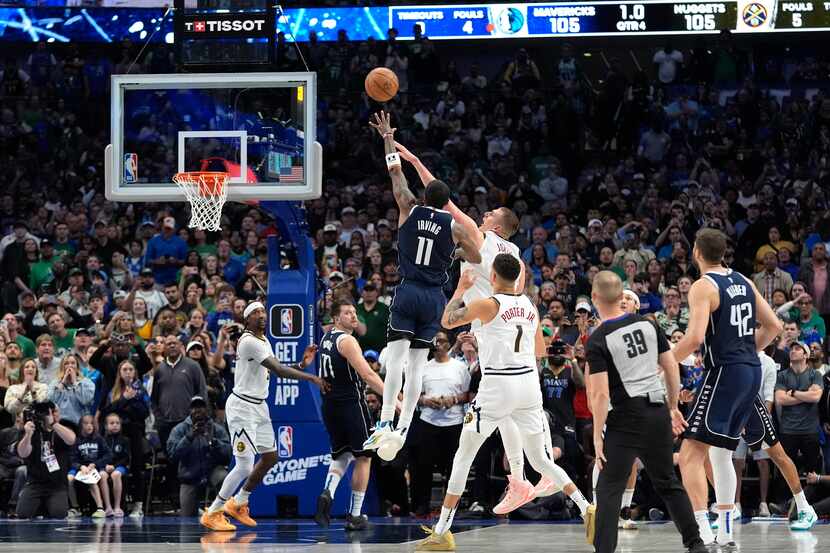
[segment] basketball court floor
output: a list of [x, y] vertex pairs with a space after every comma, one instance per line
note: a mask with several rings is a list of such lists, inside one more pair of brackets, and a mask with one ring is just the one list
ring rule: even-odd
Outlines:
[[[340, 552], [345, 553], [413, 552], [417, 540], [423, 538], [420, 523], [408, 520], [375, 518], [369, 530], [348, 535], [343, 531], [342, 521], [335, 521], [328, 530], [321, 529], [309, 520], [262, 520], [256, 529], [241, 529], [235, 533], [210, 533], [203, 531], [195, 519], [170, 517], [103, 522], [78, 521], [43, 521], [25, 522], [13, 520], [0, 522], [0, 552], [12, 551], [20, 553], [158, 553], [170, 551], [216, 553]], [[582, 526], [572, 523], [507, 522], [491, 520], [458, 522], [454, 529], [458, 551], [471, 553], [592, 552], [593, 548], [586, 545]], [[819, 524], [809, 533], [791, 533], [783, 520], [773, 522], [747, 522], [737, 527], [736, 537], [742, 551], [757, 553], [816, 553], [830, 551], [830, 524]], [[666, 523], [649, 523], [634, 531], [621, 532], [618, 551], [632, 553], [659, 553], [682, 552], [683, 548], [673, 525]]]

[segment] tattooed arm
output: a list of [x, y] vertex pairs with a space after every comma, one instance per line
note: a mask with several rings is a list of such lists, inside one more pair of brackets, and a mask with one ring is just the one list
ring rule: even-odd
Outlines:
[[[393, 187], [393, 194], [399, 209], [399, 227], [404, 223], [413, 207], [417, 204], [417, 200], [415, 196], [408, 187], [408, 183], [400, 165], [394, 165], [388, 168]], [[395, 145], [394, 133], [396, 129], [391, 127], [390, 114], [382, 111], [374, 115], [374, 120], [369, 123], [380, 134], [384, 141], [385, 156], [386, 155], [398, 152]]]
[[442, 319], [442, 324], [444, 328], [450, 329], [465, 325], [477, 319], [484, 323], [490, 322], [498, 313], [498, 303], [494, 298], [488, 298], [474, 301], [469, 305], [463, 306], [463, 295], [474, 283], [476, 276], [472, 270], [468, 270], [463, 273], [453, 296], [445, 308]]

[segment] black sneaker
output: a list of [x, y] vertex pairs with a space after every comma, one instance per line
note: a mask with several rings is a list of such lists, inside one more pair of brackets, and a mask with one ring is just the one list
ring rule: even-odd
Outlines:
[[369, 525], [368, 521], [368, 517], [366, 515], [352, 516], [351, 514], [346, 515], [345, 531], [359, 531], [368, 529]]
[[330, 526], [330, 514], [332, 503], [332, 498], [328, 489], [326, 489], [318, 496], [316, 511], [314, 517], [315, 522], [319, 525], [326, 528]]
[[738, 551], [738, 547], [736, 543], [737, 542], [731, 541], [723, 545], [721, 545], [721, 552], [724, 553], [733, 553]]
[[696, 541], [698, 542], [692, 544], [688, 549], [688, 553], [710, 553], [710, 549], [700, 540]]

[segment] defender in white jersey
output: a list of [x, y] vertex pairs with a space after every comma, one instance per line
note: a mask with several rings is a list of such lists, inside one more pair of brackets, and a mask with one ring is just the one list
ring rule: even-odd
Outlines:
[[[483, 223], [477, 227], [476, 222], [450, 201], [446, 207], [456, 224], [464, 229], [481, 256], [480, 263], [462, 262], [461, 269], [462, 273], [470, 270], [475, 276], [472, 286], [463, 294], [464, 303], [469, 306], [473, 301], [492, 297], [491, 274], [494, 260], [497, 255], [505, 253], [514, 256], [520, 263], [521, 272], [516, 284], [516, 293], [524, 289], [524, 265], [521, 261], [521, 252], [517, 245], [508, 240], [518, 231], [519, 221], [513, 211], [505, 207], [485, 212], [482, 217]], [[499, 431], [510, 467], [511, 476], [507, 492], [501, 502], [492, 509], [495, 514], [506, 514], [536, 497], [551, 495], [557, 491], [557, 485], [543, 477], [534, 488], [524, 477], [524, 454], [521, 447], [521, 437], [518, 429], [512, 419], [505, 418]], [[413, 165], [425, 186], [435, 178], [418, 157], [396, 141], [396, 147], [401, 157]], [[482, 337], [477, 333], [482, 324], [475, 319], [470, 325], [478, 343], [482, 344]], [[552, 450], [549, 427], [545, 418], [546, 429], [545, 435], [548, 451]], [[464, 258], [463, 252], [457, 252], [459, 257]]]
[[[233, 391], [226, 404], [226, 417], [235, 458], [235, 466], [227, 475], [213, 503], [200, 519], [202, 525], [213, 531], [235, 531], [235, 526], [228, 521], [225, 515], [230, 515], [244, 525], [253, 527], [257, 524], [249, 515], [248, 498], [277, 460], [275, 439], [267, 402], [270, 373], [282, 377], [309, 381], [323, 388], [325, 383], [317, 376], [302, 370], [313, 361], [317, 346], [309, 346], [304, 353], [302, 362], [294, 368], [282, 365], [273, 355], [271, 347], [264, 335], [268, 317], [265, 306], [257, 301], [248, 305], [244, 311], [245, 331], [239, 340], [236, 350], [237, 356]], [[255, 454], [261, 455], [259, 461], [254, 465]], [[244, 486], [233, 496], [244, 480]]]
[[466, 415], [459, 445], [453, 461], [453, 466], [439, 520], [426, 539], [419, 543], [416, 551], [450, 551], [456, 549], [450, 527], [472, 463], [479, 449], [488, 436], [508, 418], [519, 428], [523, 448], [533, 468], [554, 482], [559, 482], [584, 514], [588, 506], [587, 501], [569, 480], [564, 470], [554, 464], [545, 451], [545, 427], [541, 393], [536, 365], [536, 358], [547, 355], [537, 309], [526, 296], [515, 294], [516, 281], [522, 271], [519, 260], [507, 253], [494, 257], [490, 281], [493, 287], [493, 296], [462, 306], [462, 297], [472, 286], [476, 277], [470, 269], [462, 275], [455, 293], [444, 311], [442, 326], [453, 329], [477, 320], [481, 323], [479, 353], [482, 376], [478, 394]]

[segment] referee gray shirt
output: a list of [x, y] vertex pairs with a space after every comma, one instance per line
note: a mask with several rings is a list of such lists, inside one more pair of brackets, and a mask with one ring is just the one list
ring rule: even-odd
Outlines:
[[653, 322], [637, 314], [627, 314], [620, 317], [604, 321], [589, 338], [586, 347], [586, 358], [592, 374], [608, 372], [610, 398], [612, 407], [616, 407], [629, 398], [638, 397], [647, 397], [650, 392], [665, 392], [665, 386], [657, 371], [659, 354], [666, 352], [670, 347], [665, 335], [659, 331]]

